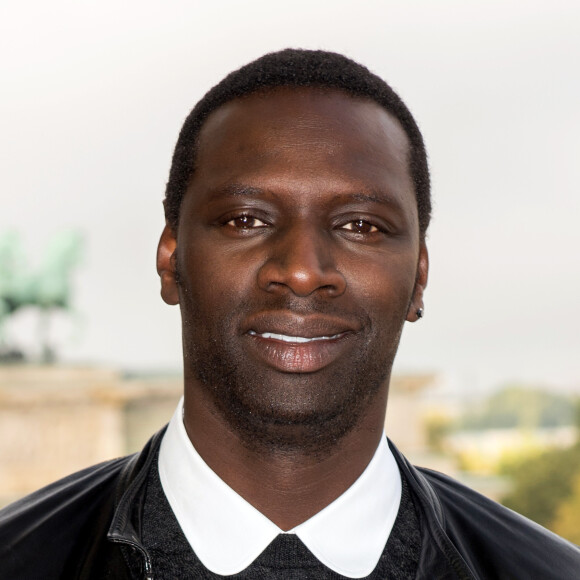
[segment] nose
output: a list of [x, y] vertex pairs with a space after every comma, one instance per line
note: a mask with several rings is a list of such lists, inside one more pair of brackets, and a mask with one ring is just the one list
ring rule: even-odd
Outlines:
[[339, 272], [333, 259], [332, 242], [326, 233], [313, 227], [296, 227], [286, 232], [279, 232], [272, 244], [272, 247], [267, 259], [258, 272], [258, 283], [261, 289], [271, 292], [282, 292], [291, 291], [295, 296], [306, 297], [315, 292], [322, 292], [330, 297], [341, 296], [346, 289], [346, 281], [343, 275]]

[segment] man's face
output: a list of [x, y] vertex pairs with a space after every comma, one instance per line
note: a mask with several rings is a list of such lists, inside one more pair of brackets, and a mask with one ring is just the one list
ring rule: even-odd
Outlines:
[[286, 433], [300, 431], [310, 439], [337, 438], [346, 433], [373, 404], [385, 404], [390, 370], [405, 319], [415, 320], [427, 274], [427, 253], [419, 235], [416, 201], [407, 161], [408, 140], [399, 123], [374, 102], [347, 96], [341, 92], [306, 89], [279, 89], [231, 101], [212, 113], [201, 130], [195, 173], [182, 203], [177, 240], [167, 228], [160, 244], [163, 295], [167, 302], [179, 302], [182, 314], [187, 406], [192, 397], [200, 397], [248, 437], [262, 437], [283, 445]]

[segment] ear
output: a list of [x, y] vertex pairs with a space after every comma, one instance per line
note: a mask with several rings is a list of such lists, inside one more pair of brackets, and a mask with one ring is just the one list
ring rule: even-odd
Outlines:
[[170, 305], [175, 305], [179, 303], [179, 296], [176, 272], [175, 266], [177, 241], [174, 233], [171, 227], [166, 225], [162, 233], [157, 250], [157, 271], [161, 280], [161, 295], [164, 301]]
[[429, 261], [427, 248], [424, 240], [422, 240], [420, 246], [415, 285], [412, 298], [407, 315], [406, 320], [410, 322], [416, 322], [420, 317], [417, 313], [419, 309], [424, 309], [423, 297], [424, 291], [426, 287], [428, 278]]

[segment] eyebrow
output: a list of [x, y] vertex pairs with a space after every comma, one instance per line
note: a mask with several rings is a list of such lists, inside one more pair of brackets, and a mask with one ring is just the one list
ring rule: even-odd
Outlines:
[[368, 193], [358, 192], [343, 195], [339, 194], [334, 198], [345, 198], [353, 202], [375, 203], [391, 207], [396, 206], [396, 207], [400, 206], [400, 202], [396, 198], [385, 192], [370, 192]]
[[244, 185], [237, 183], [233, 183], [225, 186], [217, 188], [210, 192], [209, 197], [210, 201], [217, 198], [230, 197], [255, 197], [270, 193], [261, 188]]
[[[234, 198], [239, 197], [257, 197], [267, 195], [275, 198], [276, 194], [269, 190], [257, 187], [237, 183], [233, 183], [214, 189], [209, 196], [209, 201], [219, 198], [230, 197]], [[369, 192], [357, 192], [341, 194], [337, 193], [332, 200], [339, 200], [343, 202], [374, 203], [389, 207], [399, 207], [401, 202], [386, 192], [371, 191]]]

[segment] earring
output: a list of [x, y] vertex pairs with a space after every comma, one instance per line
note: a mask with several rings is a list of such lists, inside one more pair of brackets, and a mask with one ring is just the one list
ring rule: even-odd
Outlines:
[[423, 318], [424, 313], [423, 308], [418, 308], [416, 312], [417, 319], [419, 319]]

